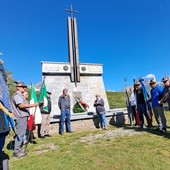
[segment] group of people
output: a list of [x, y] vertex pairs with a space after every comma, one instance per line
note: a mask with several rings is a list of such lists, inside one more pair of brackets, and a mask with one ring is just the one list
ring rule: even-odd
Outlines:
[[[166, 118], [164, 112], [164, 108], [163, 106], [166, 101], [168, 103], [169, 111], [170, 109], [170, 81], [169, 77], [166, 76], [162, 78], [163, 85], [164, 87], [159, 86], [154, 79], [150, 80], [149, 84], [151, 88], [150, 92], [150, 96], [148, 93], [147, 96], [149, 100], [147, 101], [152, 103], [151, 104], [155, 119], [158, 125], [158, 127], [157, 129], [163, 131], [161, 132], [166, 132], [167, 130], [167, 123]], [[140, 81], [136, 81], [134, 85], [134, 89], [132, 88], [130, 88], [130, 95], [129, 99], [131, 108], [132, 109], [128, 111], [129, 113], [130, 124], [132, 127], [132, 121], [135, 120], [135, 124], [133, 125], [139, 125], [141, 129], [145, 127], [144, 120], [144, 116], [145, 116], [147, 123], [147, 127], [150, 128], [151, 128], [151, 115], [149, 114], [146, 102], [145, 94]]]
[[[16, 91], [13, 95], [11, 99], [11, 108], [13, 116], [15, 120], [16, 133], [14, 146], [13, 157], [21, 157], [27, 155], [27, 150], [22, 149], [23, 144], [27, 142], [24, 142], [28, 136], [28, 131], [27, 127], [28, 119], [30, 115], [29, 110], [29, 108], [38, 107], [40, 107], [41, 112], [42, 116], [42, 122], [39, 136], [42, 140], [43, 139], [48, 136], [48, 137], [52, 136], [49, 133], [49, 123], [50, 125], [49, 115], [51, 111], [51, 101], [50, 97], [51, 93], [47, 91], [48, 107], [48, 113], [44, 111], [42, 107], [42, 103], [37, 102], [33, 104], [29, 104], [28, 100], [28, 96], [27, 87], [24, 83], [19, 81], [20, 82], [15, 82], [16, 84]], [[68, 95], [68, 91], [67, 89], [63, 89], [63, 93], [59, 98], [58, 103], [58, 107], [59, 107], [61, 111], [60, 126], [60, 134], [63, 135], [65, 130], [64, 129], [64, 123], [66, 120], [66, 132], [71, 133], [72, 133], [70, 121], [70, 96]], [[99, 94], [96, 94], [96, 99], [94, 103], [94, 107], [96, 107], [96, 111], [99, 119], [100, 127], [100, 128], [107, 129], [105, 114], [104, 101], [100, 96]], [[2, 152], [2, 150], [5, 140], [3, 140], [3, 144], [0, 145], [2, 147], [0, 148]], [[9, 132], [9, 128], [8, 127], [6, 134], [5, 133], [6, 136]], [[0, 116], [1, 116], [6, 113], [2, 113], [4, 114], [0, 114]], [[0, 133], [1, 135], [1, 130]]]

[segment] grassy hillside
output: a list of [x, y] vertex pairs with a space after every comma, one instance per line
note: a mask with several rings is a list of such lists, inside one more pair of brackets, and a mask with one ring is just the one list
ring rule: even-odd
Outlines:
[[119, 108], [126, 107], [126, 99], [125, 92], [106, 92], [110, 108]]

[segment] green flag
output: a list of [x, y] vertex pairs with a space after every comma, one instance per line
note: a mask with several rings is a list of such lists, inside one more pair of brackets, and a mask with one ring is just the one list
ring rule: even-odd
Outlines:
[[48, 112], [48, 105], [47, 92], [45, 83], [44, 81], [41, 87], [39, 98], [39, 102], [43, 104], [43, 110], [47, 112]]

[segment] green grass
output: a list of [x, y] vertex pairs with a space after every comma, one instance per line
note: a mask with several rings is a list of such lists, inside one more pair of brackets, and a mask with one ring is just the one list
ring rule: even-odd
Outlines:
[[[30, 151], [28, 156], [24, 158], [17, 159], [12, 157], [12, 151], [5, 149], [5, 153], [7, 153], [10, 157], [10, 169], [15, 170], [20, 170], [18, 169], [27, 170], [61, 170], [97, 170], [107, 170], [111, 169], [118, 170], [152, 170], [170, 170], [170, 146], [169, 148], [170, 140], [170, 129], [168, 128], [167, 134], [164, 134], [155, 130], [145, 130], [143, 134], [131, 136], [127, 135], [123, 137], [97, 139], [93, 143], [87, 142], [80, 142], [81, 138], [92, 134], [95, 135], [105, 133], [108, 131], [94, 130], [88, 131], [76, 132], [72, 134], [64, 134], [63, 136], [55, 135], [51, 138], [46, 138], [45, 140], [37, 139], [36, 140], [38, 144], [29, 144], [28, 147]], [[53, 145], [54, 149], [50, 149], [48, 152], [39, 154], [35, 153], [48, 149], [48, 145]], [[124, 128], [127, 129], [133, 129], [134, 131], [138, 131], [138, 128], [132, 128], [125, 125]], [[117, 128], [110, 125], [109, 130], [113, 131]], [[170, 114], [169, 112], [165, 114], [170, 122]], [[6, 144], [10, 141], [7, 139]]]
[[[12, 150], [8, 150], [6, 147], [10, 140], [10, 137], [7, 137], [6, 144], [4, 151], [10, 158], [10, 169], [15, 170], [83, 170], [108, 170], [110, 169], [117, 170], [170, 170], [170, 149], [169, 145], [170, 135], [170, 129], [168, 128], [167, 134], [163, 134], [154, 130], [145, 131], [142, 135], [127, 136], [121, 137], [112, 138], [100, 139], [95, 140], [93, 144], [89, 142], [85, 143], [78, 141], [83, 137], [93, 134], [95, 135], [104, 133], [107, 131], [94, 130], [88, 131], [76, 132], [72, 134], [65, 134], [62, 136], [55, 134], [52, 138], [48, 138], [44, 140], [36, 139], [38, 144], [28, 144], [29, 151], [29, 155], [27, 157], [18, 159], [12, 157]], [[109, 101], [110, 108], [126, 107], [125, 103], [126, 99], [124, 92], [107, 92], [108, 101]], [[10, 86], [10, 94], [12, 95], [16, 90], [14, 86]], [[166, 116], [170, 123], [170, 113], [167, 111]], [[113, 131], [117, 128], [110, 125], [109, 129]], [[49, 145], [53, 145], [54, 149], [49, 149]], [[125, 125], [124, 128], [127, 129], [131, 127]], [[50, 150], [47, 152], [42, 152], [46, 150]], [[134, 131], [139, 129], [131, 128], [135, 130]]]
[[126, 107], [126, 97], [125, 92], [106, 92], [110, 108], [119, 108]]

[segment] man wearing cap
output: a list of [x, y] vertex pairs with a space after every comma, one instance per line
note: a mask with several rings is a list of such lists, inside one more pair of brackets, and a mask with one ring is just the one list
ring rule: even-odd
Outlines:
[[63, 89], [63, 94], [60, 96], [58, 101], [58, 105], [61, 111], [61, 115], [60, 122], [61, 123], [60, 128], [60, 134], [63, 135], [64, 131], [64, 123], [66, 117], [66, 129], [67, 127], [66, 131], [70, 133], [72, 133], [70, 122], [70, 96], [68, 95], [68, 91], [67, 89]]
[[141, 84], [138, 80], [135, 84], [135, 89], [136, 89], [135, 91], [137, 106], [139, 113], [139, 115], [141, 123], [141, 128], [144, 128], [145, 124], [144, 126], [144, 119], [143, 114], [144, 114], [147, 121], [148, 127], [149, 128], [150, 128], [149, 121], [148, 113], [147, 112], [146, 105], [143, 92], [141, 85]]
[[162, 78], [162, 81], [164, 85], [163, 93], [164, 97], [163, 102], [167, 102], [168, 103], [169, 111], [170, 109], [170, 82], [169, 77], [166, 76]]
[[150, 83], [149, 83], [151, 87], [150, 94], [151, 94], [151, 98], [152, 106], [155, 118], [157, 123], [159, 127], [157, 128], [164, 132], [166, 132], [167, 125], [166, 123], [166, 119], [164, 113], [163, 104], [160, 104], [159, 102], [162, 98], [163, 94], [163, 90], [162, 87], [161, 87], [157, 85], [156, 86], [156, 81], [154, 80], [150, 80]]
[[22, 151], [21, 147], [23, 140], [23, 138], [26, 132], [27, 126], [27, 122], [29, 115], [29, 113], [28, 108], [35, 107], [36, 107], [40, 104], [38, 103], [32, 104], [28, 104], [23, 94], [25, 91], [25, 89], [26, 85], [22, 82], [18, 82], [16, 83], [16, 87], [17, 91], [13, 94], [11, 101], [11, 105], [13, 112], [14, 115], [16, 120], [16, 125], [17, 137], [15, 137], [15, 143], [14, 148], [13, 157], [21, 157], [26, 155], [27, 153]]
[[48, 108], [48, 112], [46, 112], [43, 108], [43, 102], [40, 106], [40, 108], [42, 116], [42, 121], [41, 125], [40, 134], [39, 138], [44, 139], [46, 137], [51, 137], [51, 135], [49, 133], [50, 117], [51, 107], [52, 107], [51, 104], [51, 100], [50, 95], [51, 97], [51, 92], [47, 91]]

